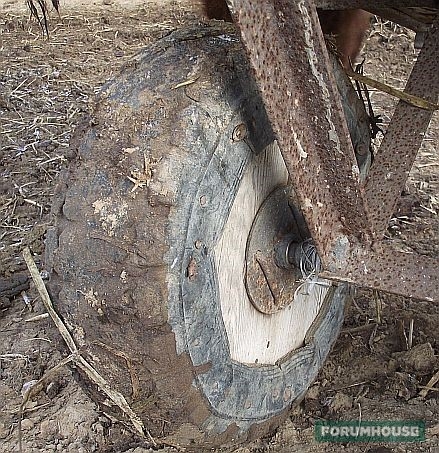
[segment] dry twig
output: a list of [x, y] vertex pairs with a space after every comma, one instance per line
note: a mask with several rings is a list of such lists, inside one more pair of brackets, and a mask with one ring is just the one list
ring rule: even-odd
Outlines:
[[345, 71], [351, 78], [374, 88], [397, 98], [407, 103], [422, 109], [428, 110], [432, 111], [439, 110], [439, 105], [431, 102], [425, 99], [415, 96], [392, 87], [384, 83], [379, 81], [363, 75], [349, 69]]
[[422, 396], [420, 397], [425, 398], [428, 392], [432, 390], [439, 390], [433, 386], [438, 382], [439, 382], [439, 371], [437, 371], [431, 378], [428, 382], [426, 386], [419, 392], [419, 396]]

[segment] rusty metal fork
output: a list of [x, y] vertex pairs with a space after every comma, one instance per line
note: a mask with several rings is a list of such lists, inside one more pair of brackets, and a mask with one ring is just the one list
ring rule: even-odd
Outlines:
[[[364, 187], [360, 180], [359, 172], [332, 72], [314, 1], [308, 0], [227, 0], [247, 54], [258, 86], [307, 224], [323, 264], [321, 276], [418, 298], [432, 300], [439, 297], [439, 261], [428, 257], [397, 252], [382, 237], [413, 162], [432, 114], [400, 102]], [[406, 90], [419, 96], [423, 96], [436, 103], [439, 92], [439, 20], [429, 28], [424, 46], [407, 85]]]

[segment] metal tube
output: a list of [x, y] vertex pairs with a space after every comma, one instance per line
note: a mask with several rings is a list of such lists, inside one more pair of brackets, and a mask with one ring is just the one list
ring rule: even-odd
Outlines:
[[[414, 107], [400, 100], [397, 106], [368, 176], [365, 188], [366, 198], [373, 230], [377, 238], [381, 238], [387, 228], [389, 220], [394, 211], [397, 202], [402, 191], [432, 116], [433, 112]], [[404, 91], [426, 99], [437, 104], [439, 93], [439, 17], [428, 33], [423, 47], [414, 66]]]
[[315, 8], [309, 0], [293, 2], [286, 0], [229, 0], [231, 9], [240, 30], [243, 44], [248, 54], [269, 117], [288, 170], [303, 213], [325, 268], [345, 262], [344, 255], [349, 255], [351, 246], [370, 237], [367, 222], [367, 218], [359, 185], [359, 172], [340, 101], [330, 67], [329, 59]]

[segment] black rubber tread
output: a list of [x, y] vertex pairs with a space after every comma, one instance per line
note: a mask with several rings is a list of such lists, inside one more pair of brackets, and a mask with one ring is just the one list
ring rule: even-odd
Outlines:
[[[342, 285], [332, 291], [303, 348], [275, 366], [250, 367], [232, 362], [228, 356], [226, 336], [214, 288], [210, 251], [220, 233], [238, 185], [240, 172], [244, 163], [274, 139], [256, 90], [252, 84], [239, 42], [230, 25], [216, 25], [175, 32], [143, 52], [115, 80], [104, 87], [94, 113], [78, 130], [70, 148], [75, 157], [61, 179], [54, 202], [57, 229], [48, 236], [47, 262], [53, 269], [50, 288], [58, 310], [91, 363], [114, 387], [122, 393], [156, 439], [186, 446], [209, 447], [239, 442], [258, 437], [277, 426], [293, 404], [299, 401], [319, 370], [341, 326], [346, 288]], [[245, 141], [233, 142], [231, 132], [242, 121], [250, 133]], [[124, 418], [99, 393], [89, 388], [111, 414]], [[208, 207], [200, 202], [200, 188], [206, 184]], [[253, 396], [261, 402], [258, 407], [243, 403]], [[195, 246], [196, 238], [202, 237], [203, 247]], [[212, 391], [215, 380], [219, 385]]]

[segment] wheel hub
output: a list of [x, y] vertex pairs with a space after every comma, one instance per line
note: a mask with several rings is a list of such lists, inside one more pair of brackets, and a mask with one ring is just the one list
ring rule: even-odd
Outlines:
[[[302, 284], [303, 274], [299, 265], [302, 261], [303, 253], [303, 244], [310, 242], [303, 239], [307, 236], [306, 227], [302, 216], [294, 206], [292, 189], [288, 187], [282, 187], [274, 190], [263, 202], [255, 217], [248, 237], [246, 251], [246, 261], [245, 284], [248, 297], [255, 308], [265, 314], [273, 314], [283, 309], [294, 301], [294, 296]], [[310, 250], [311, 245], [306, 250]]]

